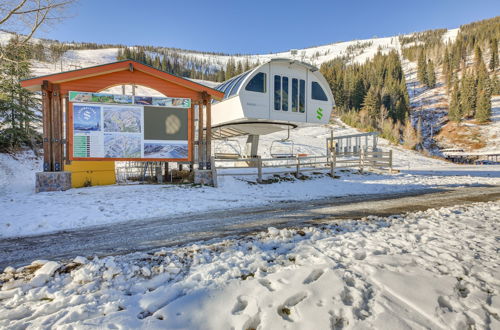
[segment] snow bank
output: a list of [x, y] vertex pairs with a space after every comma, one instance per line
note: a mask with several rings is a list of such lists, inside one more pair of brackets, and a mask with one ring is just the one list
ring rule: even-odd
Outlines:
[[[268, 329], [383, 328], [411, 329], [416, 328], [498, 328], [500, 310], [498, 270], [499, 263], [498, 246], [500, 201], [460, 207], [435, 209], [387, 218], [369, 217], [361, 221], [348, 221], [315, 227], [274, 229], [252, 235], [144, 253], [90, 260], [80, 257], [65, 265], [45, 263], [40, 269], [40, 263], [17, 269], [10, 268], [0, 275], [0, 328], [47, 327], [69, 328], [228, 329]], [[43, 285], [34, 287], [29, 283], [44, 268], [51, 274]]]

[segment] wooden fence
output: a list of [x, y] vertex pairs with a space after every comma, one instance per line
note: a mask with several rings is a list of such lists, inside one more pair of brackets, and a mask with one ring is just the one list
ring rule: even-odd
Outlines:
[[[336, 169], [353, 168], [359, 168], [360, 172], [367, 168], [388, 168], [392, 173], [392, 165], [393, 159], [391, 150], [387, 152], [379, 151], [368, 151], [362, 150], [358, 152], [341, 153], [337, 154], [333, 153], [327, 156], [288, 157], [286, 158], [263, 158], [259, 156], [252, 158], [218, 159], [214, 158], [214, 166], [217, 171], [217, 176], [239, 176], [248, 175], [257, 176], [257, 182], [261, 182], [264, 174], [280, 174], [291, 173], [298, 177], [302, 172], [321, 171], [329, 171], [333, 178]], [[232, 170], [225, 172], [221, 172], [221, 170]]]

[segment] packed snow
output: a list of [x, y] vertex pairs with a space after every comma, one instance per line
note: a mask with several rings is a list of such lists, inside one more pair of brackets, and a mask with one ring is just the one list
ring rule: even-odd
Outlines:
[[346, 221], [302, 228], [270, 229], [252, 235], [120, 256], [99, 258], [77, 257], [69, 263], [38, 260], [28, 266], [15, 269], [9, 266], [0, 277], [0, 328], [38, 328], [85, 329], [89, 328], [182, 329], [337, 329], [345, 328], [410, 329], [422, 328], [443, 329], [494, 329], [500, 327], [499, 272], [500, 261], [498, 251], [500, 201], [455, 207], [436, 209], [385, 218], [371, 217], [357, 221]]

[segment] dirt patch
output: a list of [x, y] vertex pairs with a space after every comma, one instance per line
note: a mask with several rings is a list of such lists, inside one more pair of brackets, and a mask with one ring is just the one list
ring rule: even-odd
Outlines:
[[468, 151], [484, 148], [486, 146], [486, 142], [485, 138], [481, 133], [480, 128], [475, 126], [467, 126], [463, 124], [459, 124], [450, 122], [442, 127], [440, 133], [436, 137], [436, 139], [440, 145], [448, 148], [451, 147], [456, 148], [458, 147]]

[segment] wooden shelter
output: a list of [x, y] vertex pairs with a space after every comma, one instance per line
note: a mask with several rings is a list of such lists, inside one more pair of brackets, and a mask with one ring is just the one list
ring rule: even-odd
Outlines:
[[[69, 91], [94, 92], [100, 92], [114, 86], [125, 85], [139, 85], [153, 89], [166, 96], [176, 98], [191, 98], [191, 107], [189, 111], [189, 134], [188, 159], [192, 166], [197, 159], [199, 169], [210, 169], [211, 141], [211, 99], [222, 100], [224, 93], [184, 78], [173, 75], [132, 60], [126, 60], [107, 64], [33, 78], [22, 81], [21, 86], [29, 90], [42, 92], [43, 123], [43, 147], [44, 155], [43, 172], [58, 172], [64, 170], [64, 164], [69, 165], [71, 160], [70, 155], [72, 148], [68, 139], [70, 135], [70, 116], [68, 95]], [[195, 118], [198, 117], [198, 137], [195, 142]], [[195, 155], [195, 145], [199, 146], [197, 155]]]

